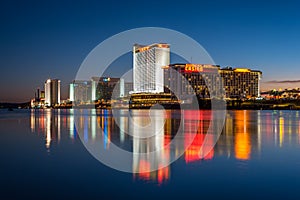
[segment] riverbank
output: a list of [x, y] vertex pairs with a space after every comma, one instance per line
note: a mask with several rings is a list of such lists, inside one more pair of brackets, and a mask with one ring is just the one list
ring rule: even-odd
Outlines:
[[[226, 103], [226, 109], [229, 110], [300, 110], [300, 100], [286, 100], [281, 99], [277, 100], [228, 100], [226, 101], [222, 100], [218, 100], [214, 101], [214, 109], [224, 109], [224, 103]], [[108, 103], [103, 104], [76, 105], [75, 107], [71, 104], [65, 104], [60, 106], [52, 107], [55, 109], [68, 109], [75, 108], [84, 109], [88, 108], [105, 109], [112, 109], [110, 108], [119, 109], [147, 109], [152, 108], [155, 104], [123, 104], [116, 104], [112, 105]], [[198, 99], [198, 106], [195, 106], [195, 104], [184, 104], [174, 103], [170, 104], [166, 103], [160, 104], [162, 106], [166, 109], [212, 109], [211, 100]], [[0, 103], [0, 108], [5, 109], [19, 109], [30, 108], [30, 102], [26, 102], [24, 103]]]

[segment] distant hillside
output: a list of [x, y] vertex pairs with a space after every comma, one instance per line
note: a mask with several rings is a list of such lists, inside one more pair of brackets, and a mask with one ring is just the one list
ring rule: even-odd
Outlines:
[[0, 108], [20, 108], [18, 107], [23, 108], [29, 108], [30, 104], [30, 102], [20, 103], [5, 103], [7, 102], [1, 103], [0, 101]]

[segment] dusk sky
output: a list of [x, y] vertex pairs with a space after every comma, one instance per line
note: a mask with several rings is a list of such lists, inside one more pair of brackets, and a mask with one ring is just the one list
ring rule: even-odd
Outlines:
[[[263, 71], [262, 89], [293, 87], [300, 87], [300, 2], [294, 1], [159, 1], [139, 1], [8, 1], [0, 3], [1, 27], [1, 52], [0, 57], [1, 61], [0, 102], [25, 102], [34, 97], [34, 92], [37, 87], [43, 88], [44, 81], [48, 78], [57, 78], [61, 80], [62, 88], [62, 99], [66, 99], [68, 95], [68, 85], [75, 77], [76, 73], [82, 62], [89, 52], [102, 41], [115, 34], [130, 29], [142, 27], [162, 27], [172, 29], [184, 33], [199, 42], [207, 51], [218, 65], [223, 66], [244, 67]], [[119, 62], [115, 66], [125, 69], [132, 66], [128, 59], [123, 59], [123, 63]], [[116, 68], [116, 73], [111, 76], [117, 76], [120, 70]]]

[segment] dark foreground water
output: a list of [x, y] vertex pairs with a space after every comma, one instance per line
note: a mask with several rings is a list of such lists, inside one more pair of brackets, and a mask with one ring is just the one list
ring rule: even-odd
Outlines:
[[[96, 198], [100, 199], [117, 198], [124, 198], [155, 199], [159, 198], [234, 199], [254, 199], [258, 198], [279, 199], [299, 199], [300, 177], [300, 111], [227, 111], [225, 124], [222, 133], [213, 149], [199, 157], [203, 150], [200, 146], [204, 143], [204, 138], [208, 138], [208, 143], [213, 146], [213, 139], [206, 135], [212, 116], [210, 111], [188, 111], [184, 113], [169, 110], [157, 115], [159, 120], [150, 119], [145, 111], [134, 111], [130, 114], [145, 124], [151, 121], [163, 126], [161, 137], [152, 141], [136, 140], [126, 133], [136, 131], [130, 128], [126, 110], [117, 112], [118, 122], [111, 116], [111, 111], [103, 110], [81, 110], [79, 116], [74, 115], [74, 110], [18, 110], [12, 111], [0, 110], [0, 192], [0, 199], [29, 198], [49, 199], [64, 198]], [[121, 172], [106, 166], [93, 157], [86, 148], [84, 144], [97, 144], [97, 140], [101, 142], [99, 152], [107, 151], [115, 145], [129, 152], [150, 152], [159, 147], [165, 147], [156, 158], [156, 163], [152, 163], [145, 157], [133, 157], [127, 160], [131, 165], [133, 173]], [[167, 146], [180, 129], [179, 125], [180, 118], [184, 118], [183, 136], [172, 146]], [[183, 155], [169, 166], [164, 165], [184, 148], [188, 148]], [[196, 126], [197, 132], [190, 145], [189, 140]], [[148, 172], [153, 166], [160, 169], [156, 171]], [[123, 163], [120, 158], [116, 163]]]

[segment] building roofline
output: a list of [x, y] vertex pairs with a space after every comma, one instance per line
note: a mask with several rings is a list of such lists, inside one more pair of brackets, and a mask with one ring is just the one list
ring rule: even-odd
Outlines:
[[147, 45], [135, 44], [133, 45], [133, 49], [134, 53], [142, 52], [153, 48], [155, 47], [164, 48], [170, 48], [170, 44], [166, 43], [152, 43], [154, 44]]

